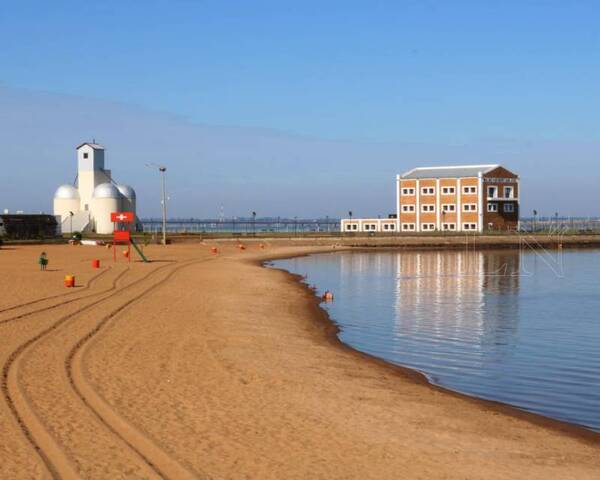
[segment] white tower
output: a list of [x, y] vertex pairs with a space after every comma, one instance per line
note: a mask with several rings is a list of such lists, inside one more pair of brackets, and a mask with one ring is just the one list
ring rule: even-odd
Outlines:
[[81, 201], [81, 210], [86, 211], [90, 210], [94, 190], [98, 185], [111, 182], [111, 171], [104, 169], [104, 147], [94, 143], [83, 143], [77, 147], [78, 171], [78, 188]]
[[136, 207], [136, 195], [133, 188], [124, 184], [118, 185], [112, 180], [111, 171], [104, 168], [104, 147], [95, 143], [86, 143], [77, 146], [78, 176], [78, 189], [71, 185], [62, 185], [56, 192], [54, 198], [54, 214], [61, 217], [61, 227], [63, 232], [79, 231], [84, 232], [94, 231], [99, 234], [111, 234], [113, 230], [113, 225], [110, 219], [111, 212], [130, 211], [135, 215]]

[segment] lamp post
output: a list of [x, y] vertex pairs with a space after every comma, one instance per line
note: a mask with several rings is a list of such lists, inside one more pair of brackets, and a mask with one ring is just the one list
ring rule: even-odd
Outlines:
[[166, 167], [162, 165], [152, 164], [145, 164], [149, 167], [157, 167], [161, 175], [161, 195], [162, 217], [162, 244], [165, 245], [167, 244], [166, 237], [166, 228], [167, 214], [166, 199], [167, 201], [166, 192], [166, 182], [165, 177]]
[[535, 232], [537, 230], [536, 219], [538, 213], [537, 210], [534, 209], [533, 212], [533, 231]]
[[72, 224], [73, 220], [74, 212], [70, 211], [69, 210], [70, 222], [70, 233], [72, 236], [73, 232]]
[[254, 211], [252, 211], [253, 227], [253, 234], [255, 237], [256, 233], [256, 212]]

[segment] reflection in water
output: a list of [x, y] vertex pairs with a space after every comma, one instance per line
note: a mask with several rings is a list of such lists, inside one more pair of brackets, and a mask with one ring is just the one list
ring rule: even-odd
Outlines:
[[559, 275], [544, 261], [538, 261], [537, 253], [503, 250], [499, 251], [476, 251], [344, 253], [318, 255], [274, 262], [275, 266], [308, 276], [308, 281], [323, 290], [328, 289], [335, 293], [335, 302], [324, 306], [341, 328], [340, 339], [357, 349], [424, 372], [434, 382], [466, 393], [509, 403], [550, 416], [600, 429], [600, 374], [597, 367], [600, 362], [600, 322], [596, 313], [600, 308], [600, 283], [596, 280], [600, 257], [597, 251], [565, 253], [565, 275]]

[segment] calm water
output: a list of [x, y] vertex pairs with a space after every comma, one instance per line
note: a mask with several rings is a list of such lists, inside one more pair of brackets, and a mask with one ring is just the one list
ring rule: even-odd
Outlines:
[[335, 293], [335, 302], [323, 305], [341, 328], [340, 339], [357, 349], [425, 373], [432, 382], [474, 396], [501, 401], [541, 414], [600, 430], [600, 250], [541, 253], [529, 251], [455, 252], [398, 253], [394, 252], [324, 254], [273, 262], [273, 266], [307, 276], [307, 283], [316, 285], [320, 294], [327, 288]]

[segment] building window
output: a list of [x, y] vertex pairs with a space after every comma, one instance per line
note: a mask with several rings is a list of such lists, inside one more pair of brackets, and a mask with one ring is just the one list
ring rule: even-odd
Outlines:
[[505, 198], [513, 198], [513, 187], [505, 186], [504, 189], [504, 194]]
[[405, 231], [414, 231], [415, 229], [415, 224], [413, 223], [403, 223], [402, 226], [402, 230]]
[[477, 230], [477, 224], [475, 223], [463, 223], [463, 230], [468, 231], [472, 231]]
[[421, 229], [424, 231], [431, 231], [435, 230], [435, 224], [431, 223], [425, 223], [421, 224]]
[[507, 203], [503, 205], [503, 211], [507, 213], [511, 213], [514, 212], [514, 205], [511, 203]]
[[456, 210], [456, 206], [453, 204], [443, 204], [442, 207], [442, 211], [445, 212], [453, 212]]
[[487, 207], [487, 211], [490, 212], [498, 212], [498, 204], [496, 203], [488, 203]]
[[409, 205], [402, 205], [402, 212], [414, 212], [415, 210], [415, 205], [411, 204]]
[[357, 224], [353, 224], [352, 226], [352, 230], [356, 230], [354, 231], [358, 230], [358, 226]]
[[496, 186], [489, 186], [487, 187], [488, 193], [488, 198], [497, 198], [498, 196], [498, 187]]
[[395, 224], [390, 224], [389, 226], [390, 230], [395, 230]]
[[422, 187], [421, 190], [421, 194], [425, 196], [430, 195], [434, 195], [435, 193], [435, 188], [433, 187]]
[[452, 231], [456, 230], [456, 224], [454, 223], [443, 223], [442, 225], [442, 229], [445, 231]]
[[346, 230], [349, 230], [347, 231], [351, 230], [352, 225], [348, 224], [346, 226]]
[[475, 204], [463, 204], [463, 211], [466, 212], [475, 212], [477, 209], [477, 205]]
[[449, 187], [442, 187], [442, 194], [447, 195], [454, 195], [455, 193], [455, 187], [451, 186]]
[[475, 186], [463, 186], [463, 194], [476, 194], [477, 192], [477, 187]]
[[415, 189], [413, 188], [402, 188], [402, 195], [405, 196], [411, 196], [415, 194]]
[[88, 159], [88, 154], [89, 153], [85, 152], [84, 151], [83, 156], [84, 159]]
[[435, 205], [433, 204], [422, 204], [421, 206], [422, 212], [435, 212]]

